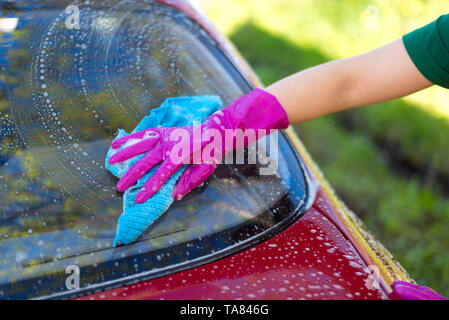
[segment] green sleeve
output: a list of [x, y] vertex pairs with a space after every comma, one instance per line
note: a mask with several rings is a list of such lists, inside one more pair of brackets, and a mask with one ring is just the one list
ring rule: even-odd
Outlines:
[[431, 82], [449, 89], [449, 13], [440, 17], [433, 22], [425, 26], [403, 36], [403, 41], [406, 49], [411, 59], [422, 74]]

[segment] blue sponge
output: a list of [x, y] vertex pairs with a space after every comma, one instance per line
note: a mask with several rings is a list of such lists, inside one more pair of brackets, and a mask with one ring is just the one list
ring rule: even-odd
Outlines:
[[[129, 244], [136, 240], [157, 218], [167, 210], [173, 202], [172, 192], [177, 181], [188, 165], [185, 165], [173, 175], [157, 193], [152, 198], [141, 204], [135, 203], [135, 197], [145, 183], [154, 173], [158, 166], [155, 167], [139, 180], [136, 184], [125, 191], [123, 198], [123, 212], [118, 221], [117, 231], [113, 245], [122, 244]], [[170, 98], [166, 99], [161, 106], [151, 111], [150, 115], [145, 117], [132, 132], [140, 131], [147, 128], [181, 126], [191, 125], [201, 122], [208, 116], [214, 112], [221, 109], [222, 103], [218, 96], [203, 95], [205, 96], [182, 97]], [[141, 158], [144, 154], [136, 156], [126, 161], [112, 165], [109, 164], [109, 158], [115, 153], [121, 149], [114, 149], [110, 148], [107, 154], [105, 162], [106, 167], [111, 173], [119, 178], [123, 176], [128, 169]], [[120, 129], [116, 139], [123, 136], [128, 135], [124, 130]]]

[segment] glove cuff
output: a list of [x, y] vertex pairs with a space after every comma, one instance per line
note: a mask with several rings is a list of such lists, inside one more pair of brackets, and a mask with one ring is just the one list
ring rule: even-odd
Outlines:
[[224, 126], [228, 129], [268, 129], [284, 129], [288, 127], [289, 123], [287, 115], [284, 109], [275, 96], [261, 89], [257, 88], [256, 89], [235, 100], [227, 107], [222, 111], [226, 122]]

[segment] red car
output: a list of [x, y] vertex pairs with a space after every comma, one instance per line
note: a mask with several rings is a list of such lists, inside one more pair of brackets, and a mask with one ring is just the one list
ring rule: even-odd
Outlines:
[[271, 175], [260, 175], [258, 168], [265, 165], [220, 165], [212, 179], [173, 206], [133, 244], [113, 248], [112, 243], [122, 206], [122, 196], [115, 191], [116, 179], [103, 167], [106, 152], [119, 127], [129, 131], [153, 108], [159, 106], [167, 97], [211, 94], [220, 96], [224, 104], [261, 85], [254, 73], [233, 47], [190, 2], [179, 0], [143, 1], [81, 1], [79, 5], [70, 5], [64, 1], [1, 1], [0, 36], [1, 91], [0, 112], [0, 204], [0, 299], [49, 298], [119, 299], [395, 299], [390, 286], [394, 280], [411, 281], [405, 271], [369, 233], [354, 214], [338, 199], [291, 128], [279, 134], [277, 172]]

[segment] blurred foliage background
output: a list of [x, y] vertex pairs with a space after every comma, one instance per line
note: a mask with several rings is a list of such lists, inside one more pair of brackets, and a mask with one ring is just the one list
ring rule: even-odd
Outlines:
[[[376, 237], [388, 248], [419, 284], [430, 286], [449, 297], [449, 147], [449, 91], [442, 88], [434, 87], [405, 98], [331, 115], [295, 126], [297, 132], [309, 151], [339, 195], [349, 207], [357, 213]], [[441, 15], [449, 12], [449, 3], [444, 0], [213, 0], [196, 0], [217, 27], [228, 36], [252, 66], [265, 85], [271, 84], [281, 78], [298, 71], [327, 61], [358, 54], [374, 49], [434, 20]]]

